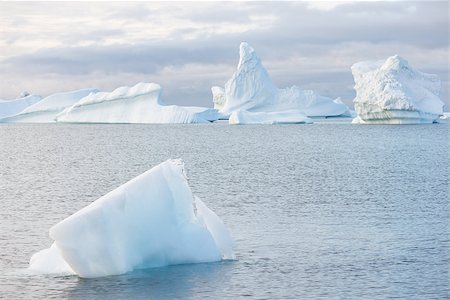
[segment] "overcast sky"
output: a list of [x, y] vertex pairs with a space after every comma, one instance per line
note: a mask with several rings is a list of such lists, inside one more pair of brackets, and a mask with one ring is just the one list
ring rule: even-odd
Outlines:
[[224, 85], [237, 66], [240, 41], [247, 41], [257, 52], [276, 84], [281, 88], [295, 84], [305, 89], [312, 89], [326, 96], [340, 97], [349, 105], [354, 97], [353, 80], [350, 70], [352, 64], [361, 60], [384, 59], [393, 54], [399, 54], [408, 60], [413, 67], [425, 72], [438, 74], [442, 81], [441, 97], [449, 109], [449, 5], [447, 1], [435, 2], [319, 2], [98, 2], [94, 3], [84, 2], [0, 2], [0, 99], [14, 99], [24, 90], [45, 96], [51, 93], [89, 87], [110, 91], [117, 87], [142, 82], [156, 82], [163, 86], [163, 102], [180, 104], [212, 106], [210, 87], [214, 85]]

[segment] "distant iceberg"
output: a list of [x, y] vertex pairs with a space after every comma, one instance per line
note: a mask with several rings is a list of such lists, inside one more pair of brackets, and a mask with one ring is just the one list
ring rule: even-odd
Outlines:
[[219, 217], [199, 199], [193, 195], [186, 179], [183, 162], [179, 160], [169, 160], [140, 175], [105, 195], [57, 224], [50, 229], [50, 236], [54, 241], [52, 246], [35, 254], [31, 258], [29, 268], [35, 272], [76, 274], [82, 277], [96, 277], [121, 274], [137, 269], [191, 263], [212, 262], [234, 258], [232, 239], [228, 230]]
[[296, 86], [283, 89], [278, 89], [267, 72], [253, 48], [243, 41], [240, 46], [240, 57], [238, 66], [236, 71], [225, 85], [223, 90], [218, 87], [212, 87], [213, 99], [215, 107], [220, 108], [219, 113], [224, 116], [229, 116], [242, 110], [246, 112], [245, 114], [258, 112], [273, 113], [283, 112], [283, 114], [292, 113], [297, 116], [301, 114], [312, 117], [344, 116], [349, 112], [349, 108], [341, 102], [333, 101], [333, 99], [319, 95], [310, 90], [302, 90]]
[[3, 118], [12, 116], [17, 114], [24, 110], [26, 108], [42, 100], [42, 97], [37, 95], [29, 95], [27, 92], [26, 94], [22, 94], [18, 99], [8, 100], [0, 100], [0, 119]]
[[27, 107], [22, 111], [12, 116], [0, 119], [0, 122], [21, 123], [49, 123], [54, 122], [57, 115], [67, 107], [71, 106], [85, 96], [98, 92], [98, 90], [89, 88], [90, 89], [83, 89], [67, 92], [53, 94], [41, 100], [34, 104]]
[[437, 75], [423, 73], [412, 68], [405, 59], [397, 55], [389, 57], [386, 61], [365, 61], [354, 64], [351, 69], [355, 82], [356, 97], [354, 100], [355, 109], [358, 115], [353, 121], [353, 123], [371, 124], [406, 124], [429, 123], [436, 122], [443, 113], [443, 109], [444, 103], [440, 100], [439, 95], [441, 85], [440, 80]]
[[160, 85], [153, 83], [139, 83], [132, 87], [121, 87], [116, 89], [112, 92], [103, 92], [89, 95], [62, 112], [56, 118], [58, 122], [104, 123], [207, 123], [218, 119], [218, 113], [215, 109], [200, 107], [188, 107], [173, 105], [163, 105], [160, 99], [161, 89]]

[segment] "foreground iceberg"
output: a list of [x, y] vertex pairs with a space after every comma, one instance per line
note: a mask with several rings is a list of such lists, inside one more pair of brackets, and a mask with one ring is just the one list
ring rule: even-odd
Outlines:
[[347, 106], [341, 102], [337, 102], [330, 98], [319, 95], [310, 90], [302, 90], [296, 86], [283, 89], [278, 89], [267, 72], [253, 48], [243, 41], [240, 46], [240, 57], [238, 66], [236, 71], [225, 85], [223, 91], [216, 87], [212, 88], [214, 103], [218, 108], [221, 107], [219, 113], [225, 116], [229, 116], [235, 112], [244, 111], [248, 112], [283, 113], [296, 111], [295, 115], [302, 114], [312, 117], [340, 116], [346, 114], [349, 110]]
[[30, 261], [30, 270], [47, 273], [70, 273], [77, 274], [81, 277], [95, 277], [121, 274], [137, 269], [178, 264], [211, 262], [234, 258], [232, 247], [233, 243], [229, 231], [218, 216], [199, 199], [194, 197], [187, 182], [182, 160], [168, 160], [122, 185], [54, 226], [50, 230], [50, 236], [54, 241], [52, 246], [33, 255]]
[[139, 83], [132, 87], [120, 87], [109, 93], [105, 92], [89, 95], [65, 110], [57, 116], [57, 122], [64, 122], [101, 123], [204, 123], [217, 120], [218, 116], [217, 110], [209, 108], [195, 107], [185, 107], [174, 105], [163, 105], [160, 100], [161, 88], [158, 84], [152, 83]]
[[77, 102], [82, 98], [92, 93], [93, 94], [99, 91], [96, 89], [82, 89], [73, 91], [53, 94], [28, 107], [16, 115], [1, 119], [0, 122], [23, 123], [49, 123], [54, 122], [57, 115], [67, 107], [72, 105]]
[[31, 95], [25, 94], [20, 96], [20, 98], [12, 100], [0, 100], [0, 118], [3, 118], [15, 115], [19, 113], [25, 109], [26, 108], [38, 102], [42, 99], [42, 97], [37, 95]]
[[237, 125], [240, 124], [303, 124], [307, 124], [312, 123], [312, 120], [301, 113], [295, 110], [291, 111], [271, 112], [251, 112], [243, 110], [239, 110], [232, 113], [229, 118], [229, 124]]
[[355, 109], [358, 115], [352, 123], [373, 124], [401, 124], [434, 123], [443, 113], [443, 109], [444, 103], [439, 99], [439, 95], [441, 84], [437, 75], [423, 73], [412, 68], [406, 60], [397, 55], [389, 57], [386, 61], [367, 61], [354, 64], [351, 69], [355, 82], [356, 97], [354, 100]]

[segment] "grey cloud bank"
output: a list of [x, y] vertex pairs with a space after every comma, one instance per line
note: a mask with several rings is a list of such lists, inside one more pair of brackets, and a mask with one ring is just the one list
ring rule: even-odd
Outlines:
[[354, 96], [350, 65], [361, 60], [382, 59], [396, 53], [405, 57], [419, 70], [438, 74], [442, 81], [442, 98], [449, 110], [449, 75], [448, 2], [363, 2], [345, 3], [326, 10], [312, 8], [309, 2], [253, 2], [141, 3], [51, 3], [25, 3], [1, 2], [0, 7], [0, 67], [1, 73], [0, 98], [14, 98], [23, 90], [44, 95], [55, 92], [84, 87], [96, 87], [108, 91], [123, 85], [131, 85], [140, 81], [155, 81], [164, 87], [163, 99], [168, 103], [212, 106], [210, 86], [224, 83], [232, 73], [237, 63], [239, 42], [247, 41], [255, 48], [277, 85], [281, 87], [295, 84], [331, 97], [342, 97], [349, 105]]

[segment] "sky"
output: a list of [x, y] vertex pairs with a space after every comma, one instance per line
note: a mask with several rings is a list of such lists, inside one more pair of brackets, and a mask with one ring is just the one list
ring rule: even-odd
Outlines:
[[212, 106], [211, 85], [223, 86], [236, 69], [239, 57], [239, 43], [247, 41], [255, 50], [277, 86], [281, 88], [294, 85], [334, 98], [340, 97], [350, 106], [355, 95], [350, 67], [354, 63], [365, 60], [379, 60], [397, 54], [407, 59], [412, 67], [424, 72], [438, 74], [442, 82], [441, 98], [446, 104], [446, 111], [450, 110], [449, 55], [449, 2], [413, 2], [409, 1], [357, 2], [346, 1], [338, 2], [255, 2], [183, 2], [0, 2], [0, 99], [14, 99], [24, 91], [45, 96], [53, 93], [91, 87], [109, 91], [121, 86], [130, 86], [140, 82], [156, 82], [163, 87], [162, 101], [169, 104]]

